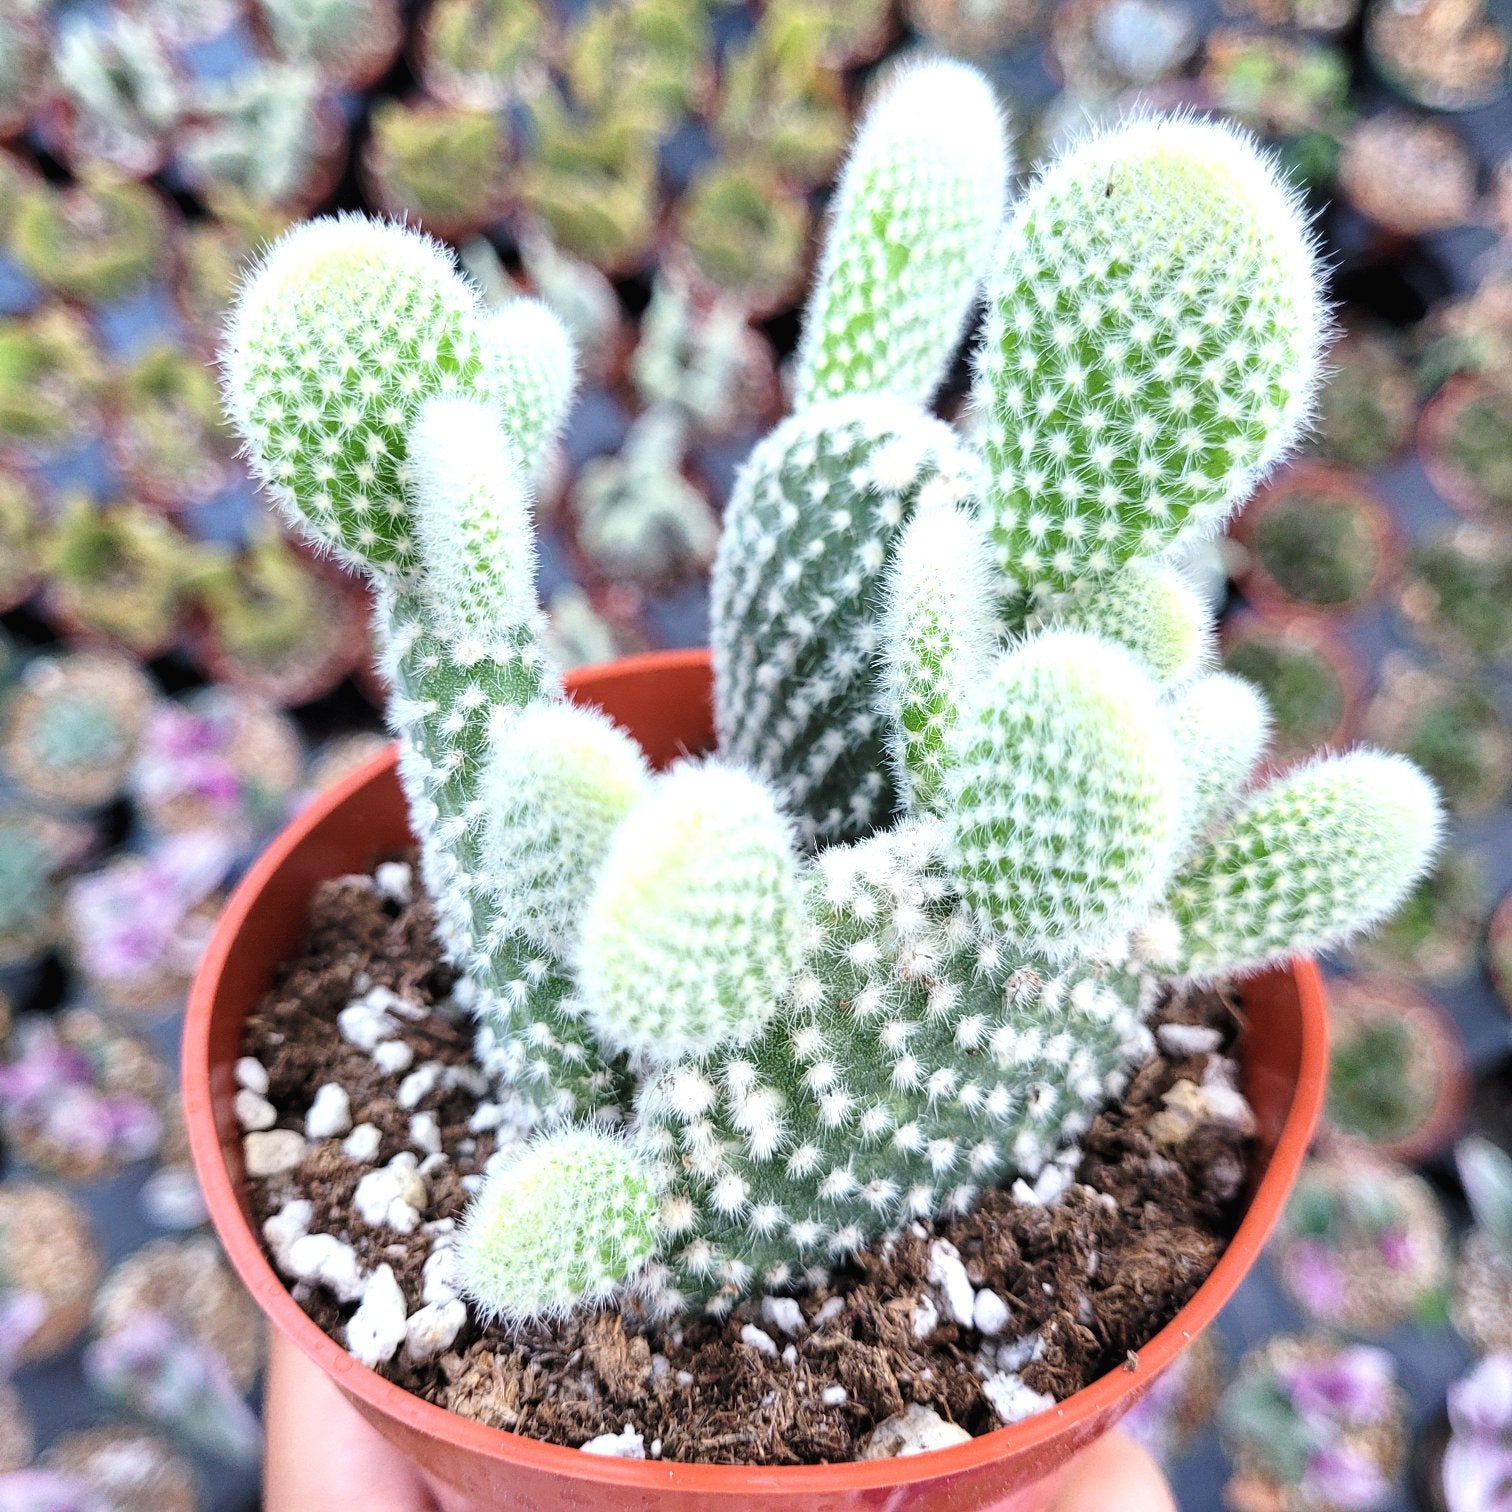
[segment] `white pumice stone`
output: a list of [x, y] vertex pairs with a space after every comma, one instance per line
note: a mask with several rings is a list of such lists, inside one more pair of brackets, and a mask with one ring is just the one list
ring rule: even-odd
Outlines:
[[413, 1063], [414, 1053], [406, 1041], [395, 1039], [387, 1039], [376, 1045], [372, 1052], [372, 1057], [379, 1069], [390, 1075], [398, 1075], [408, 1070]]
[[285, 1202], [281, 1208], [265, 1220], [262, 1226], [262, 1233], [281, 1272], [290, 1274], [289, 1251], [294, 1241], [306, 1234], [313, 1216], [313, 1204], [309, 1199], [295, 1198]]
[[400, 862], [385, 862], [374, 869], [373, 880], [381, 894], [402, 906], [410, 902], [413, 895], [413, 870], [408, 864]]
[[176, 1232], [185, 1232], [199, 1227], [208, 1221], [208, 1213], [200, 1187], [192, 1169], [185, 1166], [164, 1166], [151, 1174], [143, 1184], [139, 1198], [141, 1210], [151, 1223], [157, 1227]]
[[401, 1083], [397, 1093], [397, 1101], [404, 1110], [412, 1110], [436, 1088], [441, 1076], [441, 1066], [435, 1062], [428, 1062], [407, 1075]]
[[835, 1384], [824, 1388], [820, 1398], [825, 1406], [839, 1406], [848, 1400], [848, 1390], [842, 1385]]
[[939, 1312], [933, 1297], [926, 1293], [917, 1300], [912, 1316], [911, 1324], [913, 1335], [916, 1339], [922, 1340], [931, 1337], [939, 1323]]
[[1028, 1364], [1038, 1360], [1043, 1356], [1044, 1342], [1042, 1333], [1034, 1332], [999, 1345], [996, 1352], [996, 1370], [1016, 1373]]
[[288, 1247], [289, 1268], [295, 1277], [326, 1287], [340, 1302], [357, 1301], [364, 1293], [366, 1278], [353, 1247], [326, 1233], [314, 1233], [300, 1236]]
[[1054, 1406], [1056, 1400], [1051, 1396], [1033, 1391], [1016, 1373], [998, 1372], [983, 1381], [982, 1392], [1003, 1424], [1013, 1424]]
[[365, 1122], [354, 1127], [342, 1143], [343, 1151], [349, 1159], [361, 1163], [368, 1163], [375, 1159], [381, 1146], [381, 1131], [373, 1124]]
[[581, 1445], [581, 1452], [610, 1458], [631, 1459], [644, 1459], [646, 1455], [643, 1435], [628, 1423], [620, 1434], [601, 1434]]
[[467, 1313], [466, 1305], [460, 1299], [427, 1304], [409, 1317], [406, 1324], [403, 1357], [410, 1364], [424, 1364], [451, 1346], [466, 1319]]
[[774, 1358], [778, 1357], [778, 1349], [773, 1339], [763, 1330], [751, 1324], [744, 1324], [740, 1331], [740, 1341], [750, 1347], [767, 1356]]
[[244, 1087], [235, 1094], [233, 1105], [238, 1124], [245, 1131], [262, 1131], [272, 1128], [277, 1120], [277, 1113], [274, 1107], [263, 1095]]
[[428, 1199], [428, 1193], [423, 1179], [418, 1172], [416, 1159], [412, 1152], [402, 1151], [385, 1166], [367, 1173], [359, 1180], [352, 1200], [364, 1222], [375, 1227], [388, 1226], [402, 1233], [414, 1232]]
[[974, 1304], [974, 1291], [958, 1251], [948, 1240], [936, 1239], [931, 1243], [927, 1271], [928, 1279], [938, 1288], [948, 1316], [960, 1326], [971, 1326]]
[[247, 1175], [255, 1180], [283, 1174], [294, 1169], [303, 1160], [307, 1147], [305, 1137], [296, 1130], [273, 1129], [246, 1134], [243, 1141], [244, 1157]]
[[845, 1304], [843, 1298], [833, 1295], [822, 1304], [813, 1317], [811, 1327], [817, 1330], [827, 1325], [843, 1313]]
[[410, 1143], [417, 1149], [430, 1156], [439, 1155], [441, 1147], [441, 1137], [439, 1125], [434, 1114], [430, 1112], [420, 1112], [413, 1115], [410, 1121], [409, 1132]]
[[431, 1177], [444, 1169], [450, 1163], [449, 1158], [443, 1151], [437, 1150], [424, 1158], [420, 1163], [418, 1169], [420, 1175], [426, 1180], [428, 1186]]
[[1156, 1037], [1162, 1049], [1168, 1054], [1174, 1056], [1186, 1056], [1217, 1053], [1221, 1045], [1222, 1037], [1218, 1030], [1207, 1026], [1168, 1023], [1159, 1026], [1156, 1031]]
[[976, 1329], [986, 1337], [995, 1337], [1002, 1333], [1008, 1323], [1010, 1315], [1008, 1307], [1000, 1295], [991, 1289], [982, 1289], [976, 1293], [973, 1308], [973, 1323]]
[[234, 1067], [234, 1078], [238, 1087], [252, 1092], [260, 1096], [265, 1096], [270, 1086], [269, 1074], [266, 1068], [256, 1057], [244, 1056], [237, 1060]]
[[347, 1351], [363, 1364], [373, 1368], [391, 1359], [405, 1339], [407, 1318], [404, 1298], [391, 1267], [380, 1265], [367, 1281], [359, 1307], [346, 1326]]
[[456, 1273], [455, 1250], [451, 1244], [433, 1250], [424, 1263], [422, 1269], [422, 1300], [429, 1305], [441, 1305], [455, 1300], [459, 1294], [459, 1285]]
[[789, 1297], [763, 1296], [761, 1303], [761, 1317], [766, 1324], [791, 1337], [799, 1336], [805, 1329], [805, 1323], [801, 1307], [796, 1299]]
[[969, 1440], [970, 1436], [966, 1430], [944, 1419], [932, 1408], [914, 1402], [902, 1413], [887, 1419], [874, 1428], [862, 1447], [859, 1457], [864, 1460], [904, 1457], [952, 1446]]
[[795, 1366], [797, 1362], [797, 1353], [796, 1346], [789, 1342], [781, 1351], [781, 1358], [785, 1364], [791, 1367]]
[[416, 1021], [427, 1017], [427, 1008], [399, 995], [389, 988], [378, 986], [368, 990], [363, 1000], [371, 1009], [404, 1019]]
[[306, 1115], [306, 1134], [312, 1141], [346, 1135], [352, 1128], [349, 1094], [337, 1083], [326, 1083], [317, 1090]]
[[372, 1006], [366, 997], [350, 1004], [339, 1012], [337, 1018], [338, 1029], [343, 1038], [358, 1048], [371, 1053], [397, 1029], [397, 1022], [383, 1010]]

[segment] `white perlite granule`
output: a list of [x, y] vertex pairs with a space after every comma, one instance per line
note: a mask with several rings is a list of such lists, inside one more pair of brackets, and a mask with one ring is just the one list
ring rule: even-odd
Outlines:
[[581, 1452], [614, 1458], [629, 1459], [645, 1459], [646, 1455], [643, 1435], [628, 1423], [620, 1434], [602, 1434], [581, 1445]]
[[404, 1298], [391, 1268], [386, 1264], [379, 1267], [369, 1279], [364, 1289], [361, 1303], [346, 1326], [347, 1351], [362, 1363], [372, 1367], [390, 1360], [404, 1341], [406, 1329], [406, 1310]]

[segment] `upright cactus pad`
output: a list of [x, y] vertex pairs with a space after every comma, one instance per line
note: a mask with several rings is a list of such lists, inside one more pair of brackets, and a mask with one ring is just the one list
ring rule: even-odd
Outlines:
[[944, 60], [911, 66], [888, 83], [863, 121], [831, 202], [831, 220], [806, 318], [797, 364], [795, 402], [799, 409], [824, 399], [864, 393], [888, 394], [927, 404], [943, 379], [988, 268], [1003, 217], [1010, 154], [992, 86], [974, 69]]
[[1267, 744], [1270, 727], [1269, 711], [1254, 685], [1230, 674], [1211, 673], [1188, 684], [1174, 695], [1169, 711], [1172, 734], [1186, 771], [1182, 789], [1182, 834], [1191, 845], [1238, 804], [1246, 785]]
[[543, 1137], [505, 1165], [492, 1171], [465, 1217], [458, 1253], [459, 1270], [465, 1289], [485, 1315], [510, 1324], [564, 1315], [575, 1307], [603, 1300], [643, 1267], [654, 1250], [658, 1226], [658, 1196], [654, 1175], [621, 1140], [597, 1130], [575, 1129]]
[[559, 318], [540, 300], [515, 297], [483, 318], [480, 329], [481, 354], [505, 416], [504, 424], [527, 476], [535, 477], [569, 409], [576, 381], [576, 361], [571, 339]]
[[735, 483], [715, 564], [712, 585], [712, 644], [716, 675], [716, 717], [722, 752], [775, 784], [808, 838], [825, 840], [865, 834], [891, 817], [896, 802], [887, 771], [885, 734], [877, 711], [879, 628], [887, 567], [903, 527], [921, 501], [943, 505], [971, 499], [980, 467], [950, 428], [902, 401], [884, 396], [829, 400], [787, 420], [755, 449]]
[[1016, 207], [989, 287], [987, 328], [978, 359], [977, 402], [984, 414], [994, 534], [1006, 590], [1019, 597], [1044, 598], [1105, 575], [1124, 561], [1165, 551], [1184, 531], [1216, 528], [1297, 434], [1311, 406], [1324, 323], [1314, 253], [1301, 203], [1248, 138], [1225, 126], [1181, 118], [1139, 120], [1090, 137], [1047, 169]]
[[1278, 779], [1251, 798], [1173, 880], [1167, 906], [1182, 932], [1181, 971], [1199, 978], [1252, 970], [1294, 953], [1330, 949], [1393, 912], [1426, 869], [1437, 848], [1443, 820], [1437, 794], [1422, 773], [1404, 758], [1367, 750], [1320, 758]]
[[750, 1041], [774, 1012], [796, 969], [804, 938], [798, 872], [788, 824], [778, 813], [767, 790], [741, 771], [715, 763], [682, 766], [665, 775], [621, 825], [583, 913], [580, 970], [586, 1012], [600, 1039], [648, 1062], [702, 1055], [720, 1043]]
[[1066, 953], [1099, 945], [1136, 922], [1160, 894], [1179, 833], [1179, 759], [1152, 683], [1128, 654], [1107, 643], [1069, 631], [1036, 636], [1004, 657], [961, 713], [947, 766], [945, 809], [954, 839], [952, 865], [956, 880], [986, 929], [1036, 952]]
[[475, 296], [442, 246], [403, 228], [346, 217], [302, 223], [275, 244], [245, 286], [226, 337], [225, 380], [229, 411], [241, 432], [254, 470], [284, 511], [311, 536], [358, 565], [401, 577], [415, 568], [415, 533], [402, 483], [407, 431], [421, 400], [442, 393], [487, 393], [487, 382], [479, 359]]

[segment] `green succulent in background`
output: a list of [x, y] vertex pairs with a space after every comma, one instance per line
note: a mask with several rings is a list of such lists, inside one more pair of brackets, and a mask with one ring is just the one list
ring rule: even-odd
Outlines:
[[544, 77], [544, 63], [555, 45], [553, 7], [536, 0], [437, 0], [422, 22], [422, 78], [428, 93], [446, 104], [494, 111], [538, 90]]
[[141, 185], [92, 176], [64, 191], [39, 183], [22, 197], [13, 214], [7, 241], [19, 264], [39, 283], [58, 294], [92, 305], [105, 304], [129, 295], [164, 268], [168, 231], [164, 209], [153, 191]]
[[256, 206], [235, 193], [220, 189], [208, 195], [211, 217], [185, 227], [181, 252], [182, 268], [176, 283], [177, 304], [201, 346], [217, 344], [239, 283], [258, 248], [274, 240], [288, 222], [284, 213]]
[[255, 13], [277, 56], [286, 61], [311, 64], [332, 86], [362, 86], [388, 66], [403, 39], [403, 19], [394, 0], [255, 0]]
[[1464, 476], [1475, 490], [1502, 518], [1512, 517], [1512, 397], [1480, 385], [1462, 403], [1454, 407], [1449, 425], [1437, 439], [1445, 462]]
[[1264, 695], [1274, 718], [1274, 755], [1279, 761], [1296, 760], [1336, 738], [1349, 712], [1352, 691], [1346, 677], [1319, 641], [1299, 629], [1254, 625], [1226, 647], [1223, 658], [1225, 669], [1255, 685]]
[[268, 209], [301, 204], [328, 153], [331, 128], [323, 113], [324, 91], [318, 73], [310, 64], [269, 62], [250, 67], [229, 81], [203, 86], [193, 101], [192, 117], [179, 139], [178, 160], [191, 180], [206, 196], [236, 194], [248, 205]]
[[165, 505], [181, 506], [203, 501], [220, 487], [232, 443], [220, 409], [218, 385], [202, 361], [172, 343], [152, 345], [116, 376], [110, 388], [113, 413], [113, 450], [118, 466], [140, 491]]
[[1512, 733], [1492, 694], [1483, 687], [1412, 667], [1387, 667], [1382, 688], [1366, 717], [1366, 733], [1386, 746], [1404, 753], [1431, 775], [1452, 811], [1461, 818], [1483, 813], [1502, 801], [1512, 783]]
[[389, 100], [376, 105], [371, 113], [371, 138], [363, 161], [376, 198], [396, 217], [409, 218], [438, 235], [457, 238], [471, 234], [498, 218], [504, 208], [510, 164], [508, 125], [493, 111]]
[[1369, 594], [1383, 565], [1383, 511], [1374, 501], [1341, 488], [1313, 486], [1300, 479], [1295, 485], [1279, 487], [1267, 497], [1248, 527], [1249, 542], [1258, 562], [1273, 583], [1291, 599], [1320, 608], [1347, 607]]
[[103, 360], [83, 319], [57, 304], [30, 315], [0, 320], [0, 453], [13, 452], [25, 457], [47, 457], [85, 442], [96, 430]]
[[801, 283], [809, 234], [809, 212], [804, 198], [788, 189], [775, 174], [750, 163], [723, 163], [702, 171], [688, 187], [678, 207], [677, 230], [680, 243], [693, 269], [714, 288], [760, 312], [783, 305]]
[[1447, 1042], [1434, 1008], [1404, 992], [1390, 979], [1346, 979], [1330, 984], [1330, 1062], [1326, 1115], [1330, 1127], [1348, 1140], [1410, 1150], [1415, 1140], [1421, 1140], [1460, 1066], [1454, 1058], [1461, 1052]]
[[46, 77], [46, 62], [49, 39], [48, 32], [26, 8], [14, 7], [14, 14], [7, 13], [5, 26], [0, 29], [0, 139], [7, 138], [24, 129], [42, 92]]
[[56, 609], [69, 621], [89, 634], [108, 640], [149, 659], [161, 654], [176, 639], [189, 581], [197, 563], [197, 549], [162, 516], [138, 504], [124, 503], [102, 508], [82, 494], [63, 505], [43, 545], [49, 597]]
[[1399, 909], [1380, 929], [1351, 948], [1351, 959], [1375, 971], [1403, 973], [1416, 980], [1439, 986], [1463, 979], [1472, 969], [1489, 899], [1484, 865], [1477, 856], [1461, 847], [1445, 850], [1432, 870], [1409, 894]]
[[903, 10], [909, 24], [933, 47], [945, 54], [963, 58], [984, 57], [1009, 47], [1035, 30], [1044, 7], [1040, 0], [904, 0]]
[[107, 164], [137, 178], [157, 169], [166, 153], [167, 136], [179, 121], [184, 102], [174, 67], [150, 19], [126, 10], [113, 9], [91, 17], [76, 12], [60, 24], [52, 57], [52, 71], [61, 92], [73, 110], [72, 153], [85, 162]]
[[876, 57], [889, 40], [894, 26], [891, 0], [773, 0], [771, 7], [785, 17], [796, 18], [801, 25], [814, 28], [818, 38], [816, 56], [822, 66], [836, 70], [852, 67]]
[[40, 543], [42, 532], [41, 506], [32, 486], [21, 475], [0, 470], [0, 613], [14, 608], [31, 594], [41, 574]]
[[823, 19], [797, 7], [767, 7], [751, 37], [726, 52], [713, 133], [726, 156], [744, 155], [759, 161], [800, 188], [816, 187], [829, 178], [842, 157], [851, 122], [839, 77], [816, 61], [824, 33]]
[[1512, 618], [1506, 610], [1512, 599], [1512, 534], [1505, 529], [1461, 524], [1436, 531], [1414, 546], [1408, 558], [1399, 595], [1400, 610], [1414, 633], [1427, 646], [1450, 657], [1482, 664], [1505, 662], [1512, 657]]
[[558, 100], [547, 95], [531, 107], [535, 136], [521, 165], [519, 189], [524, 205], [547, 226], [555, 243], [568, 254], [580, 257], [601, 270], [614, 274], [641, 264], [649, 256], [658, 230], [659, 199], [655, 148], [640, 128], [611, 118], [573, 119]]
[[564, 70], [570, 96], [580, 109], [591, 115], [611, 114], [638, 122], [651, 134], [666, 136], [688, 117], [699, 113], [712, 82], [713, 38], [702, 0], [602, 0], [581, 13], [566, 39]]
[[719, 529], [717, 515], [702, 492], [682, 474], [686, 444], [685, 426], [674, 410], [650, 409], [635, 422], [616, 455], [589, 460], [580, 470], [571, 495], [577, 542], [594, 567], [612, 580], [652, 584], [674, 580], [707, 567], [712, 560]]
[[1317, 449], [1324, 457], [1365, 470], [1382, 466], [1396, 456], [1409, 441], [1418, 407], [1412, 371], [1385, 339], [1365, 332], [1350, 332], [1329, 350], [1326, 380], [1320, 390], [1315, 428]]
[[0, 809], [0, 967], [23, 965], [42, 955], [58, 941], [63, 925], [59, 882], [66, 870], [86, 852], [90, 836], [80, 825], [18, 809]]

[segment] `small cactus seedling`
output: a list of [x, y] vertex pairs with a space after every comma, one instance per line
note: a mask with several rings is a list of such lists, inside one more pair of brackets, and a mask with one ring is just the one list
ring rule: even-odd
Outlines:
[[165, 508], [180, 508], [209, 498], [220, 489], [226, 478], [231, 441], [220, 408], [214, 379], [201, 362], [169, 343], [151, 346], [118, 375], [111, 390], [111, 452], [119, 471], [143, 498]]
[[[347, 219], [300, 226], [271, 251], [244, 291], [226, 352], [228, 401], [256, 468], [292, 521], [373, 578], [403, 779], [445, 950], [471, 980], [483, 1058], [550, 1127], [493, 1166], [465, 1222], [460, 1273], [483, 1314], [517, 1322], [630, 1292], [652, 1309], [727, 1308], [750, 1288], [797, 1286], [916, 1217], [969, 1207], [982, 1187], [1037, 1173], [1087, 1127], [1150, 1044], [1144, 1018], [1165, 976], [1217, 978], [1339, 943], [1390, 911], [1427, 867], [1440, 829], [1436, 794], [1407, 762], [1367, 751], [1331, 757], [1251, 791], [1268, 724], [1256, 694], [1208, 667], [1213, 645], [1198, 599], [1165, 559], [1220, 523], [1289, 443], [1310, 406], [1323, 320], [1312, 250], [1293, 198], [1248, 141], [1223, 127], [1143, 118], [1091, 138], [1046, 171], [1002, 230], [1008, 151], [987, 81], [959, 65], [933, 62], [896, 75], [872, 106], [836, 199], [798, 362], [797, 412], [754, 448], [733, 489], [715, 562], [712, 633], [718, 751], [651, 777], [629, 739], [563, 701], [534, 590], [530, 480], [568, 402], [572, 364], [566, 337], [539, 307], [515, 301], [490, 311], [435, 246], [402, 229]], [[982, 447], [927, 412], [985, 284], [989, 322], [975, 368]], [[795, 8], [769, 6], [754, 46], [767, 49], [798, 24]]]
[[422, 24], [420, 75], [428, 93], [449, 105], [497, 111], [542, 86], [542, 59], [553, 45], [551, 7], [534, 0], [440, 0], [429, 9]]
[[399, 50], [404, 34], [403, 20], [395, 0], [256, 0], [255, 13], [278, 55], [287, 61], [313, 64], [328, 87], [361, 89], [384, 73]]
[[585, 9], [566, 39], [564, 67], [568, 89], [575, 105], [587, 114], [626, 113], [648, 133], [666, 137], [690, 115], [699, 112], [712, 85], [712, 35], [703, 5], [693, 0], [619, 0]]
[[1467, 523], [1435, 532], [1414, 547], [1408, 559], [1398, 599], [1399, 610], [1415, 636], [1434, 652], [1470, 664], [1512, 663], [1512, 628], [1504, 607], [1512, 596], [1512, 536], [1503, 530]]
[[60, 305], [23, 317], [0, 321], [0, 456], [39, 461], [83, 443], [96, 430], [103, 361], [82, 318]]
[[39, 283], [57, 293], [91, 305], [103, 305], [133, 293], [164, 264], [168, 233], [167, 213], [153, 191], [143, 186], [96, 176], [64, 191], [39, 183], [23, 196], [13, 212], [7, 240], [18, 263]]

